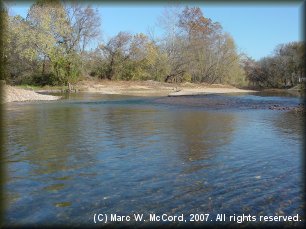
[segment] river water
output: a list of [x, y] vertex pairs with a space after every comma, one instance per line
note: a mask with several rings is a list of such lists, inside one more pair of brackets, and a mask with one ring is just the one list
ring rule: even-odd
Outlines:
[[[290, 111], [280, 111], [267, 109], [272, 103], [287, 106], [295, 106], [302, 102], [299, 97], [258, 93], [254, 94], [218, 95], [155, 98], [131, 97], [115, 95], [78, 94], [59, 101], [9, 104], [5, 109], [6, 147], [5, 161], [6, 173], [5, 186], [6, 206], [5, 225], [105, 225], [101, 222], [94, 224], [94, 214], [113, 214], [131, 216], [135, 213], [143, 214], [146, 221], [141, 223], [127, 222], [134, 225], [148, 225], [149, 214], [183, 215], [189, 224], [190, 214], [208, 214], [210, 223], [215, 223], [216, 214], [237, 215], [267, 216], [283, 215], [292, 216], [299, 214], [299, 221], [303, 218], [303, 166], [302, 162], [303, 138], [303, 115]], [[185, 222], [173, 222], [181, 225]], [[209, 222], [197, 222], [205, 225]], [[120, 226], [125, 223], [117, 222]]]

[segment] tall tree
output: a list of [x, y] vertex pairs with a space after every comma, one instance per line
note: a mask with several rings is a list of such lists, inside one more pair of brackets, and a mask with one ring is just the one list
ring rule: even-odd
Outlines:
[[[4, 6], [2, 1], [0, 1], [0, 32], [1, 30], [0, 39], [0, 80], [4, 80], [7, 79], [7, 73], [6, 69], [7, 63], [7, 59], [8, 37], [7, 35], [8, 29], [9, 18], [7, 9]], [[1, 88], [1, 84], [0, 86]]]
[[[38, 0], [31, 6], [25, 19], [19, 16], [10, 18], [9, 28], [10, 32], [11, 63], [15, 60], [27, 60], [18, 62], [23, 64], [25, 68], [29, 62], [27, 69], [33, 74], [37, 76], [33, 78], [35, 82], [42, 84], [69, 84], [75, 82], [80, 74], [82, 66], [82, 55], [90, 41], [96, 38], [99, 34], [100, 22], [98, 12], [94, 10], [89, 6], [85, 7], [75, 3], [64, 3], [60, 0], [52, 1], [46, 1]], [[11, 64], [12, 75], [20, 75], [20, 70]], [[40, 69], [39, 75], [36, 69]]]
[[90, 41], [98, 37], [99, 37], [100, 33], [101, 19], [99, 15], [97, 10], [95, 10], [89, 6], [85, 7], [76, 1], [68, 1], [65, 5], [65, 10], [67, 14], [68, 19], [68, 23], [71, 25], [72, 33], [70, 33], [70, 37], [66, 39], [67, 45], [71, 48], [69, 49], [74, 49], [83, 53], [88, 45]]
[[99, 45], [99, 49], [103, 62], [101, 63], [100, 72], [100, 77], [102, 78], [106, 78], [110, 80], [120, 78], [120, 75], [123, 69], [123, 65], [126, 63], [130, 56], [129, 50], [130, 48], [130, 44], [132, 36], [130, 33], [124, 32], [119, 32], [117, 35], [112, 38], [105, 44], [101, 44]]
[[[175, 22], [175, 29], [172, 29], [172, 36], [166, 35], [164, 45], [172, 69], [166, 80], [173, 78], [183, 79], [183, 76], [190, 75], [193, 82], [220, 83], [240, 82], [244, 80], [243, 70], [239, 63], [239, 59], [234, 42], [230, 35], [224, 32], [223, 31], [221, 25], [217, 22], [213, 22], [210, 18], [206, 18], [199, 7], [191, 7], [186, 6], [183, 10], [176, 11], [170, 16], [164, 17], [162, 21], [167, 21], [168, 18], [173, 18]], [[228, 72], [232, 72], [231, 76], [228, 76]], [[236, 73], [236, 79], [234, 76]]]
[[7, 63], [7, 69], [9, 76], [9, 83], [26, 83], [27, 78], [31, 75], [37, 73], [38, 65], [38, 53], [35, 46], [33, 33], [29, 25], [26, 20], [19, 16], [9, 17], [8, 22], [8, 29], [6, 33], [7, 43], [6, 51]]
[[187, 72], [187, 67], [190, 61], [189, 59], [184, 56], [187, 50], [187, 43], [184, 38], [180, 35], [180, 31], [178, 26], [179, 20], [179, 15], [181, 11], [181, 6], [170, 7], [165, 9], [162, 15], [158, 18], [159, 24], [164, 31], [163, 39], [162, 37], [160, 47], [162, 51], [166, 58], [164, 63], [167, 67], [168, 71], [164, 78], [164, 81], [169, 82], [175, 82], [182, 81], [185, 73]]

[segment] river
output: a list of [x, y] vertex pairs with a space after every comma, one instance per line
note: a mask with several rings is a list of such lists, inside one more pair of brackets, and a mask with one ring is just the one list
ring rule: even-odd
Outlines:
[[[158, 215], [182, 215], [190, 221], [190, 214], [209, 214], [210, 223], [215, 223], [216, 214], [237, 215], [268, 216], [281, 215], [290, 216], [303, 215], [303, 166], [302, 162], [303, 132], [303, 115], [290, 111], [281, 111], [267, 109], [273, 104], [295, 106], [302, 102], [300, 98], [289, 95], [253, 94], [191, 96], [181, 97], [130, 97], [117, 95], [77, 94], [59, 101], [8, 104], [5, 109], [6, 147], [5, 161], [6, 175], [4, 189], [6, 198], [5, 225], [94, 225], [94, 214], [114, 214], [131, 216], [135, 213], [143, 214], [146, 220], [150, 213]], [[145, 226], [149, 222], [142, 222]]]

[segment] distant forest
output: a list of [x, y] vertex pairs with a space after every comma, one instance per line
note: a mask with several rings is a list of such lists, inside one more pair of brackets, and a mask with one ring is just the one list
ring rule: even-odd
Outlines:
[[[1, 11], [2, 43], [4, 54], [1, 58], [4, 65], [4, 77], [8, 84], [53, 85], [62, 85], [73, 84], [85, 77], [93, 77], [111, 80], [152, 80], [164, 82], [170, 82], [215, 83], [228, 84], [240, 87], [245, 86], [268, 88], [282, 88], [295, 86], [305, 79], [305, 45], [301, 42], [293, 42], [277, 46], [273, 55], [261, 59], [256, 61], [244, 54], [237, 52], [235, 42], [229, 34], [224, 31], [221, 24], [205, 17], [203, 13], [199, 7], [167, 8], [158, 20], [158, 24], [164, 32], [161, 37], [156, 37], [153, 32], [133, 34], [123, 31], [106, 41], [99, 41], [101, 20], [96, 10], [89, 6], [84, 6], [77, 3], [61, 1], [44, 1], [38, 0], [30, 8], [25, 19], [20, 16], [9, 16], [8, 11], [4, 6]], [[98, 41], [98, 46], [89, 51], [89, 45], [94, 40]]]

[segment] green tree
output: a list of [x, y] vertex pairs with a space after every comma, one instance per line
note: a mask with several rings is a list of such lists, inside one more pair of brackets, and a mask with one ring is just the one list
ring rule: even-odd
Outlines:
[[[8, 45], [8, 38], [7, 34], [8, 28], [9, 18], [7, 10], [4, 6], [1, 0], [0, 2], [0, 29], [1, 33], [0, 38], [0, 80], [5, 80], [8, 78], [8, 74], [6, 70], [8, 59], [7, 53]], [[1, 84], [0, 86], [1, 88]]]
[[30, 82], [29, 76], [36, 73], [39, 67], [38, 58], [38, 52], [36, 51], [35, 44], [33, 41], [34, 37], [31, 29], [29, 25], [26, 20], [19, 16], [9, 17], [8, 22], [8, 29], [6, 33], [7, 43], [6, 50], [7, 64], [7, 69], [9, 76], [8, 81], [11, 83], [26, 83]]
[[116, 36], [112, 37], [106, 44], [100, 44], [98, 50], [100, 57], [100, 65], [97, 70], [99, 78], [105, 78], [110, 80], [114, 79], [118, 79], [122, 78], [124, 67], [128, 62], [129, 56], [129, 52], [130, 44], [132, 36], [130, 33], [124, 32], [119, 32]]
[[81, 73], [83, 66], [82, 56], [89, 42], [97, 37], [99, 33], [100, 21], [97, 11], [94, 11], [90, 6], [82, 7], [78, 4], [74, 2], [70, 3], [59, 1], [47, 1], [37, 0], [31, 7], [28, 12], [26, 19], [19, 16], [15, 17], [10, 17], [9, 30], [9, 43], [8, 48], [10, 67], [11, 79], [20, 78], [24, 79], [29, 75], [32, 83], [43, 84], [48, 84], [69, 85], [77, 80]]
[[59, 1], [51, 1], [47, 3], [44, 1], [38, 1], [30, 7], [27, 17], [27, 21], [29, 24], [34, 37], [33, 41], [36, 47], [36, 49], [42, 62], [42, 76], [46, 75], [45, 74], [46, 61], [50, 61], [52, 67], [52, 71], [55, 75], [53, 84], [67, 84], [76, 76], [72, 74], [72, 70], [73, 64], [73, 60], [71, 57], [75, 55], [74, 41], [71, 40], [73, 29], [68, 19], [68, 16], [63, 4]]

